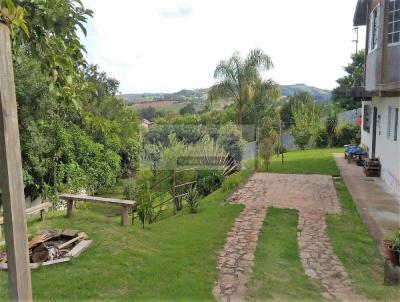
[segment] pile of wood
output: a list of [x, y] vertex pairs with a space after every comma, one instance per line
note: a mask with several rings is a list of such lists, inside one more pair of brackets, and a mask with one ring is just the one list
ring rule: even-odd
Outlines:
[[364, 163], [364, 172], [367, 177], [380, 177], [381, 171], [381, 164], [379, 160], [380, 159], [366, 159]]
[[[28, 243], [30, 263], [31, 268], [35, 268], [41, 265], [45, 266], [70, 261], [72, 258], [77, 257], [89, 247], [92, 242], [85, 233], [77, 230], [65, 229], [67, 230], [41, 230], [36, 235], [29, 239]], [[0, 252], [0, 270], [7, 270], [7, 254], [4, 252]]]

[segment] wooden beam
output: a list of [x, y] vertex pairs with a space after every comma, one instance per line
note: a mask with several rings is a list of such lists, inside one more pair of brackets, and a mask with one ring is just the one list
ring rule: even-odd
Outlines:
[[5, 234], [8, 264], [9, 269], [8, 276], [11, 301], [32, 301], [31, 278], [29, 267], [29, 263], [27, 237], [27, 229], [25, 213], [25, 204], [20, 143], [14, 77], [12, 59], [10, 35], [8, 27], [0, 22], [0, 179], [2, 194], [3, 208], [3, 212], [5, 223]]

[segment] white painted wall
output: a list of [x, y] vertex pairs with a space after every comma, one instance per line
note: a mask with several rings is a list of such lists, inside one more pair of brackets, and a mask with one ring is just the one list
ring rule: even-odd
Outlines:
[[[381, 176], [382, 178], [392, 190], [400, 196], [400, 122], [398, 126], [398, 137], [397, 141], [389, 140], [387, 136], [388, 126], [388, 107], [390, 106], [400, 108], [400, 98], [384, 98], [376, 97], [370, 102], [363, 102], [363, 113], [364, 111], [364, 105], [370, 105], [378, 109], [377, 133], [376, 152], [376, 157], [380, 159], [382, 166], [382, 171]], [[362, 129], [362, 144], [368, 148], [369, 156], [371, 156], [372, 146], [372, 126], [373, 110], [371, 116], [371, 129], [370, 134]]]

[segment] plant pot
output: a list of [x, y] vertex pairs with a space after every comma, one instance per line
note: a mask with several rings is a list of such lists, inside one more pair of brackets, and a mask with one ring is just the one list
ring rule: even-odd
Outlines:
[[400, 264], [399, 253], [398, 251], [393, 249], [391, 245], [391, 241], [389, 240], [384, 240], [383, 243], [383, 257], [387, 260], [388, 260], [395, 266], [399, 266]]
[[391, 246], [391, 241], [389, 240], [383, 240], [382, 243], [382, 251], [384, 259], [389, 260], [390, 260], [392, 256], [391, 255], [392, 251]]

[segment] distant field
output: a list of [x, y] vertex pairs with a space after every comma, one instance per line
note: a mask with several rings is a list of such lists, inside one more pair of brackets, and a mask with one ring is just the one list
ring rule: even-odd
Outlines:
[[151, 107], [156, 109], [161, 108], [172, 105], [176, 103], [175, 101], [156, 101], [152, 102], [146, 102], [134, 104], [131, 106], [136, 109], [142, 109]]
[[[187, 102], [175, 102], [177, 103], [170, 104], [163, 107], [159, 107], [158, 110], [159, 111], [168, 112], [179, 113], [180, 110], [184, 107], [190, 103]], [[194, 107], [196, 111], [197, 112], [203, 109], [204, 107], [203, 105], [199, 105], [195, 104]]]

